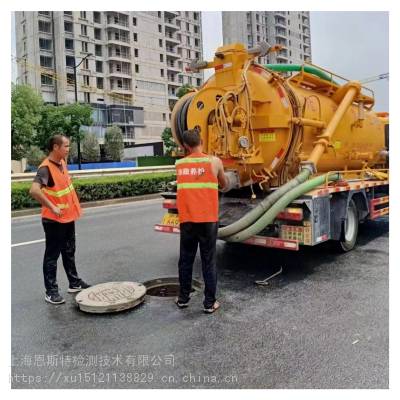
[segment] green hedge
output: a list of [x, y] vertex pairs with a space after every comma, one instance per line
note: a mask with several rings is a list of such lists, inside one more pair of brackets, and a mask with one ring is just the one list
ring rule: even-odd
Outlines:
[[169, 165], [173, 165], [175, 164], [176, 158], [175, 158], [168, 156], [143, 156], [137, 158], [138, 166], [139, 167], [154, 166]]
[[[107, 177], [74, 179], [74, 187], [75, 187], [81, 202], [101, 200], [135, 196], [154, 193], [165, 191], [167, 183], [176, 179], [174, 173], [158, 173]], [[17, 210], [25, 208], [39, 207], [39, 205], [29, 194], [29, 190], [31, 186], [31, 182], [23, 182], [19, 183], [13, 183], [11, 189], [11, 210]]]

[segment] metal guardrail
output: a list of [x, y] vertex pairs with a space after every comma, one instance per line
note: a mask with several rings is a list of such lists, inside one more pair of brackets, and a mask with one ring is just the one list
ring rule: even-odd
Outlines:
[[[116, 168], [102, 169], [80, 170], [69, 171], [70, 175], [75, 178], [84, 178], [100, 176], [125, 175], [129, 175], [143, 173], [171, 172], [175, 171], [175, 167], [170, 165], [164, 166], [141, 167], [125, 168]], [[35, 171], [34, 173], [17, 173], [11, 174], [11, 182], [17, 182], [32, 181], [36, 175]]]

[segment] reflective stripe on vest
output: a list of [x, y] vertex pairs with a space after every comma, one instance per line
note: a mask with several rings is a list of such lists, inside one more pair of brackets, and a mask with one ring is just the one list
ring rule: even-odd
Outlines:
[[189, 158], [184, 158], [176, 161], [175, 164], [176, 165], [188, 164], [193, 163], [211, 162], [210, 158], [208, 157], [187, 157]]
[[72, 182], [67, 188], [59, 191], [56, 191], [44, 188], [41, 190], [51, 196], [56, 197], [61, 197], [73, 191], [74, 189]]
[[213, 189], [218, 189], [218, 183], [206, 182], [204, 183], [181, 183], [177, 185], [177, 188], [180, 189], [200, 189], [204, 188]]

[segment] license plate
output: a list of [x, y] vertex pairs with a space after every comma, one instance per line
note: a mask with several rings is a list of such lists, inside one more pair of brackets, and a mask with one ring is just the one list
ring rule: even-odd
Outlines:
[[163, 218], [162, 223], [162, 225], [172, 226], [175, 227], [179, 227], [179, 218], [178, 214], [166, 213]]

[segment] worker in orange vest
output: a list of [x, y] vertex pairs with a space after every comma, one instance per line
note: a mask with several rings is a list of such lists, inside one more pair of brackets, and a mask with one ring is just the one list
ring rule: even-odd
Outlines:
[[48, 145], [49, 154], [39, 167], [30, 190], [30, 195], [42, 205], [42, 223], [45, 233], [46, 245], [43, 263], [43, 270], [46, 293], [45, 300], [52, 304], [60, 304], [66, 302], [59, 293], [56, 277], [57, 267], [57, 261], [61, 253], [64, 267], [69, 283], [68, 293], [77, 292], [90, 286], [78, 277], [75, 262], [75, 221], [80, 217], [82, 213], [79, 201], [68, 172], [65, 160], [68, 156], [70, 142], [66, 136], [58, 134], [50, 138]]
[[217, 276], [216, 269], [216, 246], [218, 227], [218, 184], [223, 189], [227, 184], [222, 163], [219, 158], [207, 155], [202, 152], [202, 141], [198, 130], [188, 130], [183, 133], [183, 144], [188, 154], [185, 158], [176, 161], [177, 185], [177, 205], [180, 223], [180, 244], [179, 273], [180, 291], [175, 303], [180, 308], [187, 308], [190, 299], [193, 265], [198, 246], [200, 247], [203, 277], [205, 285], [204, 296], [204, 312], [213, 313], [221, 306], [216, 299]]

